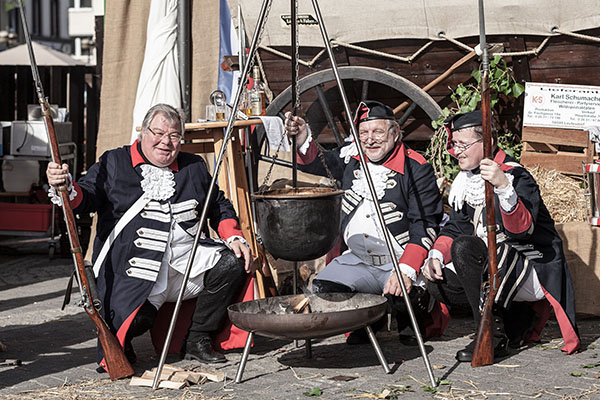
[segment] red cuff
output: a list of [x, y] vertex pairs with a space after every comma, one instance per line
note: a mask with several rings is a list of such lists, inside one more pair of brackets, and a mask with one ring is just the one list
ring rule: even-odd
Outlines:
[[316, 158], [318, 154], [318, 149], [314, 141], [311, 141], [308, 148], [306, 152], [306, 154], [303, 154], [298, 151], [297, 154], [297, 160], [298, 164], [305, 165], [312, 163]]
[[442, 254], [444, 259], [444, 263], [447, 264], [452, 260], [451, 253], [451, 246], [453, 242], [453, 239], [447, 236], [439, 236], [434, 244], [432, 249], [439, 250]]
[[83, 199], [83, 192], [80, 186], [75, 182], [73, 184], [74, 189], [77, 193], [75, 198], [74, 199], [70, 201], [71, 207], [74, 209], [78, 207], [81, 203]]
[[529, 211], [519, 198], [516, 207], [510, 213], [506, 213], [501, 209], [502, 218], [504, 227], [510, 232], [513, 233], [518, 234], [526, 232], [531, 227], [532, 223], [532, 217]]
[[408, 243], [405, 248], [404, 252], [400, 258], [399, 262], [407, 265], [414, 269], [418, 274], [422, 266], [427, 255], [427, 250], [420, 246], [412, 243]]
[[232, 236], [243, 236], [242, 232], [240, 228], [237, 220], [233, 218], [231, 218], [220, 221], [217, 230], [220, 237], [226, 240]]

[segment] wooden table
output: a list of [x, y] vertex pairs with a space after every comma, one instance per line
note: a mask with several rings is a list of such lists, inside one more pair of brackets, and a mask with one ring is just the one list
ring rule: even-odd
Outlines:
[[[217, 181], [220, 189], [224, 192], [226, 197], [232, 202], [240, 221], [240, 226], [244, 236], [250, 245], [253, 256], [253, 263], [255, 267], [255, 274], [260, 298], [265, 298], [269, 289], [273, 295], [274, 284], [265, 282], [266, 277], [271, 276], [270, 270], [263, 252], [257, 242], [250, 202], [249, 189], [244, 160], [244, 153], [241, 140], [244, 136], [244, 129], [256, 125], [263, 124], [259, 118], [245, 120], [239, 120], [234, 123], [234, 128], [238, 128], [232, 134], [226, 149]], [[214, 153], [215, 155], [219, 154], [224, 143], [224, 130], [227, 126], [227, 121], [212, 121], [196, 123], [185, 123], [184, 143], [182, 145], [182, 151], [200, 154]], [[209, 164], [209, 168], [214, 173], [214, 165]]]

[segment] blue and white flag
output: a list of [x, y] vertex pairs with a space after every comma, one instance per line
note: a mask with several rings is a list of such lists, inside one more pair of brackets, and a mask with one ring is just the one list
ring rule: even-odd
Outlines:
[[239, 44], [237, 34], [231, 16], [229, 6], [227, 0], [220, 0], [220, 33], [219, 63], [218, 84], [218, 89], [225, 93], [228, 103], [232, 103], [233, 97], [237, 90], [240, 72], [238, 71], [225, 71], [221, 68], [221, 64], [224, 60], [224, 56], [231, 55], [237, 55], [239, 52]]

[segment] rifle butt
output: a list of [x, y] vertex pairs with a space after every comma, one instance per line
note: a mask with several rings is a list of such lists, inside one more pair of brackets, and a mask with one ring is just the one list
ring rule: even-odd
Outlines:
[[107, 325], [101, 320], [96, 321], [93, 317], [98, 329], [98, 336], [105, 360], [106, 368], [108, 372], [110, 379], [114, 381], [123, 378], [129, 377], [133, 375], [134, 371], [126, 357], [120, 344], [115, 337], [110, 331]]
[[472, 367], [477, 367], [494, 364], [493, 330], [493, 317], [492, 302], [488, 296], [485, 302], [483, 311], [476, 337], [471, 364]]

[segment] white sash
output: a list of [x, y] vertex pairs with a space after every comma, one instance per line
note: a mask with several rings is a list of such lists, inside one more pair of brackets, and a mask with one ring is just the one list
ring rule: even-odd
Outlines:
[[148, 204], [151, 199], [147, 198], [143, 194], [126, 212], [119, 220], [106, 240], [93, 266], [94, 276], [98, 277], [100, 268], [110, 248], [117, 237], [124, 228], [135, 216], [139, 214], [144, 207]]

